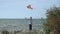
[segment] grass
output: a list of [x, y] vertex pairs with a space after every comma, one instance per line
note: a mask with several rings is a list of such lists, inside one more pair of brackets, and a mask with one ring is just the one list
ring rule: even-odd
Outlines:
[[[30, 30], [32, 31], [26, 30], [23, 30], [19, 31], [11, 31], [13, 32], [5, 31], [8, 33], [9, 32], [11, 34], [15, 34], [13, 33], [18, 34], [41, 34], [45, 33], [41, 30]], [[4, 30], [3, 32], [5, 32]]]

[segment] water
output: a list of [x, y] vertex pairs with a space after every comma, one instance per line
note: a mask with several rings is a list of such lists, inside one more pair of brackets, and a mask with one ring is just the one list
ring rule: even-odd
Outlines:
[[[15, 30], [24, 30], [22, 29], [28, 30], [29, 28], [29, 19], [0, 19], [0, 31], [2, 29]], [[34, 19], [32, 20], [33, 22], [32, 23], [33, 29], [40, 30], [38, 29], [43, 29], [44, 27], [45, 19], [41, 20], [42, 19]]]

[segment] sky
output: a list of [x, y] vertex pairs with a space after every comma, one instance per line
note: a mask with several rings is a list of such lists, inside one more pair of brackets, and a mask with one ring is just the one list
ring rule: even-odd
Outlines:
[[[46, 10], [53, 6], [53, 5], [58, 6], [60, 6], [59, 3], [60, 5], [60, 0], [0, 0], [0, 18], [30, 18], [28, 17], [37, 18], [46, 18]], [[28, 6], [30, 3], [33, 7], [33, 10], [28, 9], [26, 6]]]

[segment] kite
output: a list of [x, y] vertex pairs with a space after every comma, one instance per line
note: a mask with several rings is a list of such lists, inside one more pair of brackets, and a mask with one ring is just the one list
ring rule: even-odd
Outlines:
[[33, 9], [32, 5], [28, 5], [27, 8], [29, 9]]

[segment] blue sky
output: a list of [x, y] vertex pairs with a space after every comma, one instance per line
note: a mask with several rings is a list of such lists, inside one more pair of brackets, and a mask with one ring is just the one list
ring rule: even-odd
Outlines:
[[[29, 18], [30, 16], [34, 18], [42, 18], [40, 17], [46, 18], [46, 10], [54, 5], [59, 6], [60, 2], [59, 4], [60, 0], [0, 0], [0, 18]], [[32, 5], [34, 9], [32, 10], [26, 8], [27, 4], [28, 6], [29, 4], [33, 4]]]

